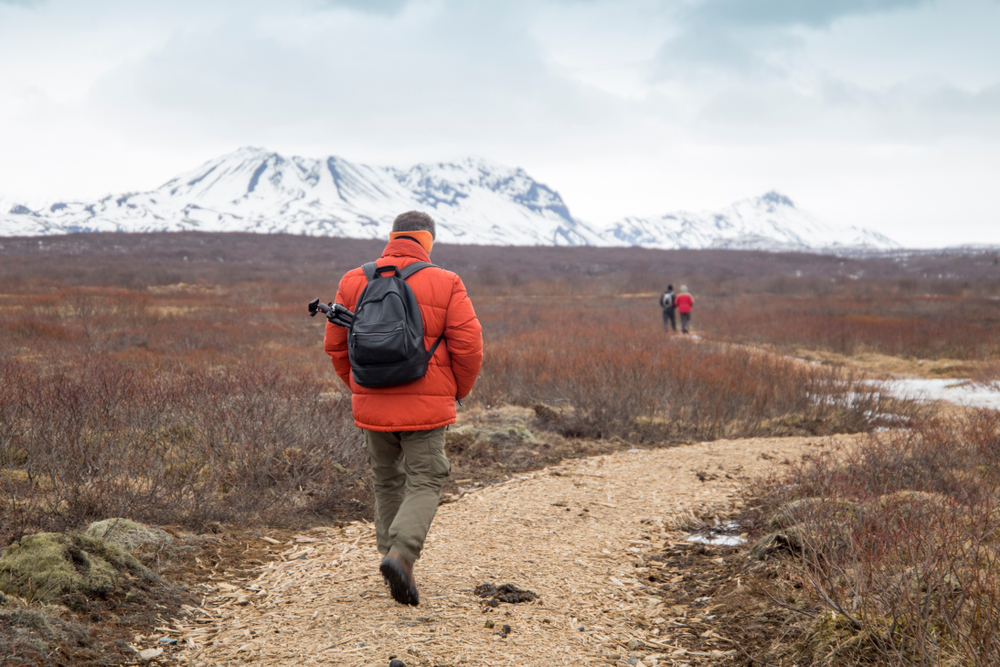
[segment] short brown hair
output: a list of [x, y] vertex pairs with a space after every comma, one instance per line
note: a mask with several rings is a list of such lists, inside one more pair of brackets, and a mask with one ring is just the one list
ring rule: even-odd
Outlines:
[[408, 211], [397, 216], [393, 223], [392, 232], [402, 232], [424, 230], [431, 232], [432, 238], [435, 238], [435, 222], [428, 214], [418, 211]]

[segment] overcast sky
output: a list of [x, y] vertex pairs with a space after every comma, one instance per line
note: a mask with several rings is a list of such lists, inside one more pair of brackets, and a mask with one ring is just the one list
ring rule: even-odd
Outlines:
[[910, 247], [1000, 242], [1000, 0], [281, 0], [170, 0], [0, 0], [0, 195], [8, 199], [77, 198], [155, 188], [176, 174], [246, 144], [313, 158], [333, 154], [361, 162], [401, 166], [474, 154], [518, 167], [560, 192], [575, 217], [598, 224], [629, 215], [712, 209], [775, 189], [829, 222], [871, 227]]

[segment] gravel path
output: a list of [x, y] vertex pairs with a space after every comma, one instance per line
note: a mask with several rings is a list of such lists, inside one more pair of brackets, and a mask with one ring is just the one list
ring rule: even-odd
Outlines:
[[[711, 442], [659, 450], [626, 452], [572, 461], [463, 495], [440, 509], [415, 572], [421, 595], [420, 607], [406, 607], [393, 603], [379, 575], [373, 525], [360, 523], [337, 529], [316, 529], [291, 541], [280, 560], [269, 564], [256, 581], [225, 584], [197, 610], [197, 622], [174, 630], [188, 648], [179, 654], [181, 662], [193, 665], [387, 665], [393, 656], [413, 665], [535, 665], [624, 664], [635, 646], [645, 646], [639, 665], [711, 664], [733, 648], [719, 637], [718, 648], [694, 655], [670, 643], [671, 629], [678, 625], [669, 603], [644, 584], [648, 565], [643, 556], [687, 537], [675, 528], [686, 515], [731, 511], [744, 480], [804, 454], [850, 437], [753, 439]], [[480, 583], [510, 584], [538, 593], [539, 601], [490, 607], [471, 591]], [[635, 628], [636, 619], [645, 619], [646, 631]], [[510, 625], [510, 633], [502, 638], [503, 625]]]

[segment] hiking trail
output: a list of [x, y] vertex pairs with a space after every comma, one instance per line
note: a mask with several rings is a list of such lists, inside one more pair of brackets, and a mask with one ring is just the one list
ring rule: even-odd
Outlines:
[[[852, 440], [855, 436], [726, 440], [644, 451], [640, 449], [569, 461], [464, 494], [440, 507], [421, 558], [413, 568], [422, 600], [417, 608], [393, 603], [381, 578], [373, 525], [361, 521], [341, 528], [316, 528], [292, 539], [278, 559], [266, 565], [255, 579], [221, 583], [183, 625], [176, 622], [170, 632], [187, 648], [174, 654], [183, 665], [387, 665], [393, 656], [409, 666], [478, 665], [503, 666], [605, 664], [710, 665], [734, 654], [735, 647], [724, 637], [699, 634], [708, 650], [690, 652], [673, 641], [678, 633], [691, 632], [685, 617], [699, 613], [710, 619], [711, 600], [702, 600], [703, 610], [670, 602], [649, 579], [649, 571], [667, 565], [647, 558], [672, 545], [685, 542], [690, 533], [677, 529], [681, 520], [694, 514], [726, 514], [738, 505], [738, 490], [751, 478], [821, 448]], [[472, 590], [482, 583], [509, 584], [538, 593], [537, 601], [491, 607]]]

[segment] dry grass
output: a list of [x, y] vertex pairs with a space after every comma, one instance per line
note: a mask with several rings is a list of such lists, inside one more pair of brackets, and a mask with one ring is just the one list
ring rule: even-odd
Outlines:
[[783, 475], [761, 483], [752, 493], [763, 500], [756, 512], [762, 530], [777, 529], [785, 544], [798, 551], [803, 578], [813, 591], [813, 620], [807, 624], [814, 638], [800, 649], [813, 652], [821, 640], [829, 649], [820, 664], [994, 665], [1000, 662], [1000, 465], [1000, 418], [995, 411], [979, 411], [959, 418], [928, 421], [913, 429], [869, 436], [857, 446], [835, 454], [810, 458]]
[[[776, 647], [775, 664], [796, 664], [809, 655], [814, 664], [987, 664], [999, 660], [997, 641], [997, 426], [993, 412], [953, 422], [932, 422], [839, 364], [810, 365], [762, 351], [816, 350], [827, 359], [867, 355], [963, 361], [982, 383], [997, 383], [999, 281], [992, 257], [919, 256], [905, 262], [747, 253], [576, 249], [440, 248], [434, 260], [463, 274], [484, 325], [488, 354], [463, 427], [449, 434], [457, 477], [498, 477], [572, 457], [628, 448], [727, 438], [864, 432], [892, 423], [910, 423], [911, 430], [878, 434], [840, 458], [816, 457], [758, 489], [762, 521], [777, 512], [793, 521], [784, 544], [802, 548], [795, 572], [813, 596], [795, 604], [816, 617], [800, 631], [801, 645]], [[0, 503], [4, 517], [0, 546], [30, 531], [73, 529], [112, 515], [197, 529], [213, 521], [290, 526], [370, 516], [370, 495], [347, 400], [321, 348], [322, 322], [306, 318], [304, 305], [312, 296], [331, 297], [341, 273], [381, 250], [378, 241], [183, 234], [2, 241], [0, 268]], [[694, 329], [700, 340], [664, 334], [655, 301], [663, 285], [684, 281], [695, 291]], [[789, 509], [792, 503], [808, 496], [826, 500]], [[843, 502], [863, 509], [845, 514]]]
[[[14, 253], [8, 241], [0, 286], [0, 414], [0, 457], [4, 471], [0, 486], [10, 517], [0, 541], [6, 542], [27, 531], [78, 527], [92, 520], [118, 516], [197, 527], [209, 521], [303, 522], [367, 512], [370, 495], [346, 400], [321, 348], [322, 322], [306, 318], [303, 305], [313, 294], [330, 295], [346, 257], [371, 243], [237, 237], [149, 235], [120, 239], [121, 244], [141, 244], [127, 253], [102, 244], [106, 237], [82, 237], [25, 246]], [[593, 453], [593, 442], [673, 443], [722, 437], [849, 432], [876, 427], [885, 414], [912, 416], [911, 408], [891, 402], [840, 369], [810, 366], [739, 347], [667, 337], [660, 327], [654, 297], [621, 298], [619, 291], [650, 285], [642, 264], [622, 274], [622, 258], [636, 253], [583, 251], [614, 262], [589, 265], [596, 273], [569, 281], [557, 271], [580, 272], [575, 264], [530, 263], [532, 250], [515, 251], [518, 278], [490, 269], [491, 263], [469, 268], [470, 288], [484, 326], [488, 353], [470, 408], [512, 404], [535, 408], [538, 417], [527, 426], [562, 438], [550, 450], [563, 456]], [[493, 470], [529, 468], [537, 443], [509, 437], [489, 450]], [[287, 265], [297, 251], [318, 253], [323, 244], [335, 250], [331, 260], [289, 277]], [[695, 319], [696, 330], [718, 339], [724, 332], [711, 330], [720, 315], [709, 297]], [[443, 248], [441, 257], [478, 257], [488, 250]], [[148, 257], [149, 272], [126, 270], [140, 248]], [[573, 258], [560, 250], [540, 249], [544, 259]], [[750, 272], [761, 260], [753, 252], [743, 257]], [[264, 280], [271, 267], [281, 280]], [[190, 245], [169, 247], [178, 238]]]

